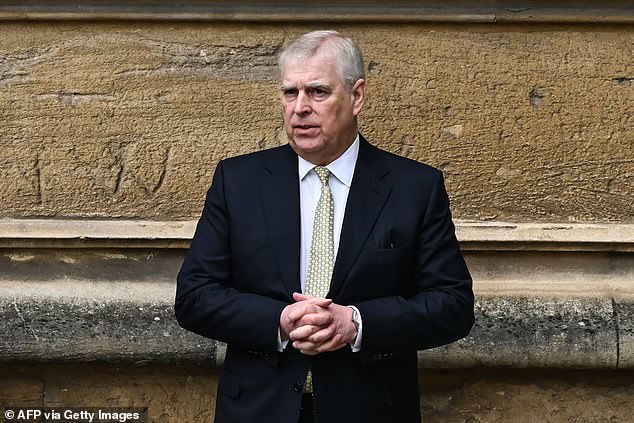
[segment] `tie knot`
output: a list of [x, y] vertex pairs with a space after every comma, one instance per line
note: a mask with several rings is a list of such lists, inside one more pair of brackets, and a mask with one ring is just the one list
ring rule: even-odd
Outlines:
[[322, 166], [317, 166], [313, 168], [315, 172], [319, 178], [323, 186], [328, 184], [328, 179], [330, 172], [326, 167]]

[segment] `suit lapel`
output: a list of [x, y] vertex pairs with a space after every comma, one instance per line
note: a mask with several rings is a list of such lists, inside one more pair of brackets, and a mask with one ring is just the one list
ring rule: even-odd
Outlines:
[[300, 204], [297, 156], [289, 145], [282, 147], [279, 155], [271, 155], [265, 163], [265, 168], [260, 183], [261, 195], [266, 222], [273, 251], [287, 292], [291, 300], [291, 292], [301, 292], [299, 273], [300, 247]]
[[380, 155], [375, 154], [377, 150], [361, 137], [359, 153], [351, 186], [347, 201], [336, 261], [328, 297], [333, 299], [341, 289], [347, 277], [370, 233], [391, 191], [391, 187], [380, 179], [387, 174], [388, 170]]

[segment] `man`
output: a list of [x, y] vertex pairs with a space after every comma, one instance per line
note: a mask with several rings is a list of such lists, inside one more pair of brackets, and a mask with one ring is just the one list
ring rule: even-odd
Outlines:
[[359, 135], [357, 118], [365, 102], [364, 60], [355, 43], [332, 30], [305, 34], [280, 55], [283, 115], [289, 144], [219, 162], [192, 244], [178, 277], [175, 311], [179, 323], [188, 330], [227, 343], [225, 363], [219, 382], [215, 421], [242, 423], [344, 423], [420, 422], [419, 388], [417, 376], [417, 350], [443, 345], [466, 336], [474, 322], [471, 278], [458, 248], [441, 173], [433, 168], [377, 149]]

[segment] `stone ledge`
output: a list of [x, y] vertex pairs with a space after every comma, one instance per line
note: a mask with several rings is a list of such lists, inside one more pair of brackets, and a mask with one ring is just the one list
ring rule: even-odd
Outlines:
[[156, 248], [188, 248], [196, 226], [196, 220], [178, 221], [120, 220], [76, 220], [54, 219], [0, 219], [0, 247], [5, 248], [143, 248], [151, 247]]
[[184, 5], [173, 0], [151, 1], [140, 0], [100, 2], [86, 0], [82, 7], [77, 7], [77, 2], [68, 0], [49, 0], [43, 1], [22, 2], [18, 5], [0, 6], [0, 19], [13, 20], [63, 19], [68, 20], [102, 20], [106, 19], [125, 20], [235, 21], [302, 22], [379, 22], [406, 23], [416, 22], [511, 23], [533, 22], [564, 23], [631, 23], [634, 19], [631, 8], [626, 1], [612, 1], [608, 6], [596, 0], [586, 0], [584, 7], [570, 6], [567, 2], [555, 1], [546, 4], [540, 1], [528, 0], [520, 1], [512, 0], [500, 2], [484, 1], [467, 2], [450, 0], [446, 1], [429, 0], [416, 2], [406, 1], [396, 1], [389, 4], [375, 0], [368, 0], [362, 4], [357, 1], [322, 1], [315, 4], [291, 4], [285, 1], [235, 1], [230, 4], [226, 2], [191, 0]]
[[476, 222], [456, 221], [456, 234], [463, 248], [467, 250], [526, 251], [611, 251], [630, 252], [634, 251], [634, 225], [630, 224], [564, 223], [521, 223], [499, 222]]
[[[196, 226], [196, 221], [102, 220], [12, 219], [0, 219], [0, 248], [148, 248], [187, 248]], [[634, 224], [550, 223], [474, 222], [456, 221], [456, 233], [464, 250], [524, 251], [605, 251], [634, 252]]]
[[[192, 334], [180, 328], [174, 318], [171, 297], [158, 299], [165, 294], [155, 295], [156, 300], [142, 300], [137, 297], [114, 299], [105, 295], [93, 295], [94, 291], [114, 289], [109, 285], [86, 292], [77, 293], [73, 299], [52, 296], [0, 295], [0, 362], [194, 362], [221, 365], [224, 359], [224, 345]], [[470, 336], [450, 346], [420, 352], [418, 366], [434, 368], [494, 367], [516, 367], [617, 369], [634, 368], [634, 302], [619, 302], [609, 299], [555, 299], [491, 296], [478, 298], [476, 309], [476, 324]], [[150, 285], [145, 289], [150, 293], [155, 288]]]
[[621, 302], [611, 299], [587, 298], [583, 299], [571, 298], [561, 299], [522, 297], [485, 297], [476, 302], [476, 322], [470, 336], [452, 345], [419, 353], [419, 364], [425, 367], [502, 367], [587, 368], [603, 369], [632, 368], [631, 348], [634, 344], [634, 337], [630, 332], [634, 325], [628, 318], [634, 310], [634, 303]]
[[[174, 280], [196, 222], [25, 220], [2, 219], [0, 225], [0, 361], [71, 362], [202, 362], [220, 366], [224, 358], [223, 344], [202, 338], [182, 330], [173, 319]], [[473, 274], [477, 297], [477, 322], [471, 336], [453, 345], [420, 353], [420, 366], [437, 368], [485, 366], [496, 367], [592, 368], [634, 368], [634, 292], [632, 288], [634, 257], [631, 253], [634, 225], [590, 224], [529, 224], [457, 222], [457, 231]]]
[[2, 318], [0, 344], [0, 361], [53, 362], [166, 362], [173, 363], [214, 361], [217, 348], [215, 342], [195, 335], [181, 329], [175, 322], [172, 305], [168, 302], [157, 303], [153, 302], [100, 301], [87, 299], [59, 301], [54, 299], [4, 298], [0, 300], [0, 314]]

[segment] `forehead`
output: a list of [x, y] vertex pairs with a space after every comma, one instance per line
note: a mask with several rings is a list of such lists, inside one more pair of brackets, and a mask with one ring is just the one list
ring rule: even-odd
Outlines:
[[300, 58], [290, 59], [285, 63], [281, 77], [284, 85], [291, 84], [303, 84], [316, 82], [325, 83], [329, 85], [336, 85], [340, 83], [340, 79], [337, 73], [337, 68], [334, 62], [330, 59], [321, 54], [308, 58]]

